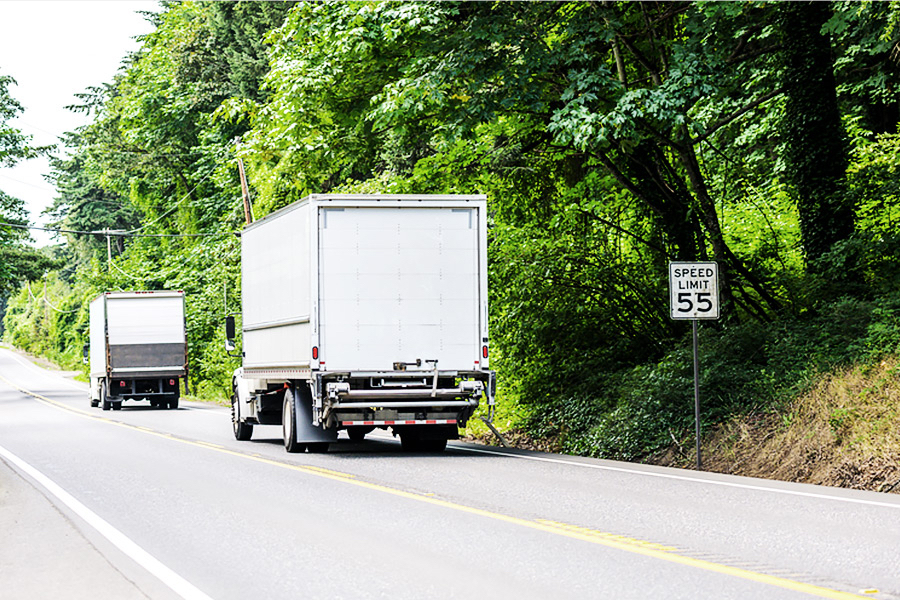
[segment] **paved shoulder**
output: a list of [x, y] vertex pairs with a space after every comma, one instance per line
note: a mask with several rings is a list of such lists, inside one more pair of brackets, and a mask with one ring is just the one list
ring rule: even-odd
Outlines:
[[0, 529], [3, 533], [4, 540], [0, 547], [0, 588], [4, 599], [65, 598], [73, 600], [92, 600], [99, 597], [127, 599], [144, 599], [148, 597], [135, 584], [108, 562], [67, 516], [58, 510], [45, 495], [0, 459]]

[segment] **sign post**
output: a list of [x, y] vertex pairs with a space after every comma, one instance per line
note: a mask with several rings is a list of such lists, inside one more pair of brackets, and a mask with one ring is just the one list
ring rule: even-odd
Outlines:
[[719, 318], [718, 269], [717, 263], [709, 261], [702, 262], [669, 262], [670, 303], [670, 317], [675, 320], [691, 320], [693, 332], [693, 356], [696, 452], [696, 470], [702, 470], [700, 442], [699, 355], [698, 320], [714, 320]]

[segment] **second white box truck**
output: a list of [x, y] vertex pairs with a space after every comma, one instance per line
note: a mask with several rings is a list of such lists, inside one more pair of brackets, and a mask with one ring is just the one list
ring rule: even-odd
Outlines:
[[[354, 440], [360, 440], [375, 428], [391, 429], [408, 450], [441, 451], [471, 416], [483, 397], [492, 407], [495, 376], [489, 369], [487, 281], [486, 201], [484, 196], [440, 195], [312, 195], [247, 226], [242, 234], [242, 367], [234, 372], [232, 405], [234, 437], [249, 440], [255, 424], [281, 425], [285, 448], [289, 451], [324, 451], [342, 429]], [[229, 318], [227, 338], [234, 339], [234, 319]]]
[[120, 409], [124, 400], [148, 400], [152, 407], [178, 408], [180, 394], [180, 380], [186, 377], [188, 372], [184, 295], [182, 291], [139, 291], [135, 292], [104, 292], [92, 301], [89, 308], [89, 342], [86, 348], [90, 366], [90, 406], [101, 406], [103, 410]]

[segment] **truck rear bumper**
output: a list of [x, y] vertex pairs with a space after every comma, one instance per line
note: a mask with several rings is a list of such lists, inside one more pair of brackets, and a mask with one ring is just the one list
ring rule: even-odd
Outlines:
[[371, 402], [347, 402], [333, 403], [332, 408], [336, 411], [345, 410], [368, 409], [374, 406], [381, 408], [424, 408], [428, 407], [451, 408], [465, 408], [467, 407], [476, 408], [478, 404], [478, 400], [460, 400], [438, 401], [434, 400], [410, 401], [387, 401], [381, 400], [374, 404]]
[[340, 425], [344, 427], [382, 427], [391, 426], [414, 425], [455, 425], [459, 422], [455, 419], [424, 419], [422, 420], [351, 420], [340, 421]]
[[169, 366], [167, 367], [151, 367], [115, 368], [111, 369], [110, 378], [123, 379], [153, 378], [174, 377], [184, 377], [187, 369], [183, 366]]

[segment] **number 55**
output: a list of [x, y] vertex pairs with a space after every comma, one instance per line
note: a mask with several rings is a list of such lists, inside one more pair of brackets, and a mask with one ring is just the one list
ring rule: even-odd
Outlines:
[[[693, 311], [693, 303], [691, 299], [692, 293], [688, 292], [682, 292], [677, 294], [677, 301], [678, 307], [675, 309], [679, 312], [687, 313]], [[681, 307], [686, 304], [686, 309]]]
[[698, 292], [696, 296], [697, 308], [698, 312], [709, 312], [713, 309], [713, 305], [710, 299], [711, 294], [707, 292]]

